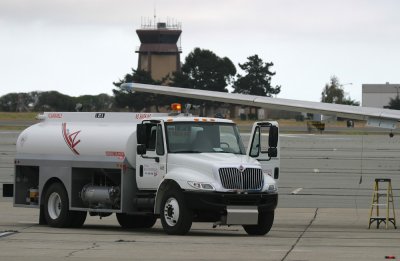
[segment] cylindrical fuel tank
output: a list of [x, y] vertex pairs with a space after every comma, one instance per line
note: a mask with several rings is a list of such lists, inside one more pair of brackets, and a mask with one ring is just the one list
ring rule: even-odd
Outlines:
[[105, 204], [109, 205], [114, 206], [119, 203], [120, 197], [120, 191], [119, 187], [111, 187], [93, 186], [89, 184], [89, 185], [84, 186], [80, 194], [80, 196], [83, 202], [86, 203], [91, 206], [93, 205], [100, 204]]
[[43, 121], [28, 128], [22, 132], [18, 138], [16, 146], [17, 152], [17, 158], [20, 156], [28, 156], [31, 158], [72, 159], [70, 160], [81, 158], [103, 159], [118, 160], [123, 161], [125, 156], [131, 166], [135, 167], [136, 147], [136, 125], [144, 119], [151, 117], [151, 114], [133, 113], [46, 113], [42, 116]]

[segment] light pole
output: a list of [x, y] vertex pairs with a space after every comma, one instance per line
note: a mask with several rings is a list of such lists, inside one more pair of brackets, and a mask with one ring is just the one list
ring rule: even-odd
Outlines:
[[[353, 83], [349, 82], [351, 83], [348, 83], [340, 84], [341, 89], [342, 88], [344, 96], [346, 96], [350, 93], [346, 93], [344, 90], [343, 86], [348, 85], [353, 85]], [[346, 124], [348, 128], [354, 128], [354, 121], [352, 120], [347, 120], [347, 124]], [[350, 95], [348, 99], [349, 101], [350, 99]]]
[[[339, 87], [343, 89], [343, 92], [344, 96], [348, 96], [350, 94], [347, 92], [345, 92], [343, 86], [349, 85], [353, 85], [354, 84], [350, 82], [348, 83], [341, 84], [338, 86], [341, 86]], [[350, 101], [350, 96], [349, 99]]]

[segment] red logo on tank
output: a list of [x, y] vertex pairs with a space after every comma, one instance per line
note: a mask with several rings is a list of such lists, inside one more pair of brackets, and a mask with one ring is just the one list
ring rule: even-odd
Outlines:
[[70, 133], [69, 129], [67, 129], [66, 123], [62, 123], [62, 131], [63, 137], [66, 143], [71, 150], [75, 155], [80, 155], [78, 151], [75, 148], [80, 142], [79, 138], [78, 140], [77, 138], [80, 132], [81, 132], [80, 130], [72, 133]]

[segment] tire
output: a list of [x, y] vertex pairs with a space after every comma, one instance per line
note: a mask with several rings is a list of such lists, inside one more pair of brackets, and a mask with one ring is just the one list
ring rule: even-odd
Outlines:
[[72, 221], [70, 226], [74, 228], [78, 228], [82, 227], [85, 221], [87, 216], [87, 212], [85, 211], [71, 211], [73, 216]]
[[64, 227], [70, 227], [72, 224], [75, 216], [73, 212], [69, 210], [69, 201], [67, 193], [64, 187], [61, 183], [54, 183], [49, 186], [45, 193], [44, 212], [45, 221], [46, 219], [47, 224], [53, 227], [63, 228]]
[[118, 222], [121, 226], [121, 227], [130, 229], [135, 228], [149, 228], [153, 227], [157, 219], [154, 215], [130, 215], [122, 213], [116, 213], [116, 215]]
[[191, 227], [193, 218], [193, 214], [191, 210], [188, 209], [184, 200], [183, 194], [179, 188], [170, 188], [164, 195], [161, 202], [160, 217], [163, 228], [166, 233], [172, 235], [183, 235], [187, 234]]
[[268, 233], [270, 230], [273, 224], [274, 218], [274, 211], [269, 211], [265, 212], [260, 212], [258, 218], [258, 224], [256, 225], [243, 225], [244, 230], [246, 231], [248, 235], [257, 235], [262, 236]]

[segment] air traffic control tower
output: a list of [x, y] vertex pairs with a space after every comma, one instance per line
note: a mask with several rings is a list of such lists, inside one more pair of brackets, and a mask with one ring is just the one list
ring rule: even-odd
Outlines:
[[180, 56], [181, 50], [180, 43], [178, 47], [178, 41], [182, 32], [180, 23], [167, 23], [159, 22], [154, 25], [152, 23], [144, 24], [142, 23], [141, 29], [135, 30], [141, 42], [140, 46], [135, 52], [139, 54], [138, 63], [138, 69], [142, 70], [149, 71], [154, 80], [161, 80], [169, 74], [175, 71], [179, 71], [181, 66], [180, 63]]

